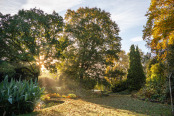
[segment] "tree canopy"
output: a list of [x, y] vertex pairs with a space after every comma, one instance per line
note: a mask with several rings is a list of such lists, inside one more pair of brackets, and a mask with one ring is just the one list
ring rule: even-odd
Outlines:
[[167, 55], [167, 50], [169, 53], [169, 47], [174, 45], [174, 8], [174, 1], [172, 0], [151, 0], [151, 4], [146, 15], [148, 18], [148, 20], [145, 27], [144, 26], [143, 34], [143, 38], [147, 43], [150, 48], [162, 59], [165, 59]]
[[63, 18], [60, 16], [55, 12], [51, 14], [47, 14], [42, 11], [42, 10], [34, 8], [35, 9], [25, 10], [20, 10], [17, 14], [12, 16], [8, 14], [9, 15], [6, 15], [0, 14], [0, 40], [2, 44], [0, 46], [1, 60], [22, 65], [26, 65], [30, 67], [30, 72], [36, 73], [35, 72], [35, 70], [37, 66], [41, 68], [41, 65], [50, 66], [51, 66], [51, 62], [55, 59], [56, 59], [61, 56], [61, 52], [67, 45], [67, 44], [63, 37], [61, 37], [60, 33], [62, 33], [63, 29]]
[[[74, 57], [72, 57], [74, 62], [75, 62], [72, 68], [76, 68], [76, 70], [71, 70], [71, 72], [76, 71], [77, 77], [81, 79], [88, 78], [99, 78], [102, 76], [104, 76], [105, 68], [108, 64], [111, 64], [111, 59], [117, 59], [118, 57], [118, 52], [120, 52], [121, 43], [120, 45], [121, 38], [119, 36], [119, 30], [118, 26], [115, 22], [110, 19], [110, 14], [106, 12], [103, 10], [96, 8], [89, 8], [85, 7], [87, 8], [80, 8], [76, 11], [72, 10], [68, 10], [65, 16], [65, 29], [66, 33], [71, 41], [73, 42], [71, 46], [68, 50], [72, 54], [73, 52]], [[68, 59], [67, 57], [67, 62], [69, 61], [70, 66], [72, 63], [70, 58]]]

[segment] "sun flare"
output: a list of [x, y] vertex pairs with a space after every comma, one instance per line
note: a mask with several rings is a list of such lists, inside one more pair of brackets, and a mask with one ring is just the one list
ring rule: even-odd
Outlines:
[[42, 64], [41, 67], [41, 72], [45, 72], [46, 70], [45, 66]]

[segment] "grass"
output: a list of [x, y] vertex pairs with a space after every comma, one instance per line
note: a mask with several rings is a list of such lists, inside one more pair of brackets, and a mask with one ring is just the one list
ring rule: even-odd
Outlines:
[[64, 101], [64, 103], [37, 111], [34, 112], [29, 114], [19, 115], [22, 116], [64, 116], [68, 115], [73, 116], [118, 116], [170, 116], [170, 106], [168, 105], [156, 103], [146, 102], [148, 101], [143, 101], [130, 97], [130, 95], [113, 94], [113, 95], [106, 97], [79, 99], [57, 99], [63, 101]]
[[132, 112], [137, 113], [136, 115], [142, 114], [140, 115], [160, 116], [170, 116], [171, 112], [170, 111], [170, 106], [166, 104], [154, 103], [146, 101], [139, 100], [134, 98], [130, 97], [130, 95], [115, 95], [108, 97], [104, 98], [100, 98], [88, 99], [85, 101], [91, 102], [97, 104], [106, 108], [117, 109], [124, 110]]

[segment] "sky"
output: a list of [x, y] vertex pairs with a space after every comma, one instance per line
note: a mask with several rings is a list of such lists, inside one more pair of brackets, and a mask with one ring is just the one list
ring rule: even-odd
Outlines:
[[148, 8], [150, 5], [150, 0], [0, 0], [0, 12], [4, 14], [16, 14], [19, 10], [23, 9], [38, 8], [42, 10], [46, 13], [51, 13], [54, 11], [53, 10], [60, 14], [63, 18], [65, 14], [67, 10], [67, 9], [76, 10], [80, 7], [88, 7], [90, 8], [95, 7], [100, 8], [111, 14], [111, 19], [117, 23], [121, 32], [119, 34], [122, 39], [121, 43], [122, 45], [122, 50], [124, 50], [129, 53], [130, 46], [133, 44], [138, 46], [145, 54], [151, 51], [146, 46], [145, 47], [146, 43], [142, 38], [143, 32], [142, 34], [143, 26], [146, 24], [147, 18], [145, 15], [148, 10]]

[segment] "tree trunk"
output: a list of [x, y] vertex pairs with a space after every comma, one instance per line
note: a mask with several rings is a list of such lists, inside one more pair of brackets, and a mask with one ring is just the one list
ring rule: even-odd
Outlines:
[[172, 72], [169, 76], [169, 84], [170, 96], [171, 103], [172, 115], [174, 116], [173, 103], [172, 88], [171, 86], [171, 82]]

